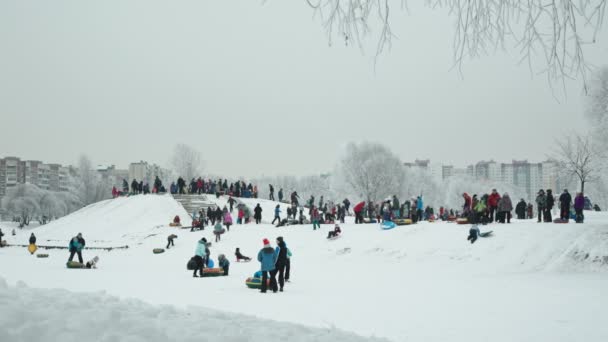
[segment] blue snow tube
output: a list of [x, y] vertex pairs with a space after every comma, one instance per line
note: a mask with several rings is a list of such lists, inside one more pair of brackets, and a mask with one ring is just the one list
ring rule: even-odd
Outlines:
[[210, 268], [214, 268], [214, 261], [211, 259], [209, 259], [207, 263], [207, 267]]
[[384, 221], [381, 225], [382, 229], [387, 230], [388, 230], [392, 229], [396, 227], [396, 224], [394, 222], [390, 221]]
[[263, 273], [262, 275], [262, 271], [258, 271], [254, 273], [253, 278], [260, 278], [261, 280]]

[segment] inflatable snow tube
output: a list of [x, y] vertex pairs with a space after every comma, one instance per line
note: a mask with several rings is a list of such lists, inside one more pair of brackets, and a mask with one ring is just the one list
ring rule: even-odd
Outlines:
[[390, 221], [386, 221], [381, 224], [381, 228], [385, 230], [389, 230], [395, 228], [397, 226], [394, 222]]
[[223, 229], [219, 231], [214, 231], [214, 234], [217, 235], [221, 235], [225, 233], [226, 231], [227, 230]]
[[153, 248], [153, 253], [156, 254], [160, 254], [165, 252], [165, 249], [161, 248], [155, 248], [154, 250]]
[[66, 264], [67, 268], [73, 269], [77, 269], [84, 268], [84, 264], [80, 263], [81, 262], [72, 261], [68, 261]]
[[468, 224], [469, 222], [467, 218], [458, 218], [457, 220], [456, 218], [456, 223], [459, 224]]
[[394, 223], [399, 226], [408, 225], [409, 225], [413, 223], [411, 219], [398, 219], [394, 220]]
[[205, 268], [203, 271], [203, 277], [212, 277], [223, 276], [224, 274], [224, 270], [221, 268]]
[[457, 217], [455, 216], [448, 216], [447, 221], [449, 222], [453, 222], [457, 221]]
[[[261, 278], [255, 277], [250, 277], [246, 279], [246, 286], [251, 289], [259, 289], [261, 288], [262, 280]], [[270, 284], [270, 280], [268, 279], [267, 279], [267, 284], [268, 288]]]
[[182, 224], [173, 222], [168, 225], [171, 227], [181, 227], [181, 225]]
[[559, 218], [556, 218], [553, 222], [553, 223], [560, 224], [565, 224], [569, 222], [568, 220], [564, 220]]
[[215, 265], [213, 259], [208, 259], [207, 263], [207, 267], [210, 268], [214, 268]]
[[47, 258], [50, 256], [47, 254], [37, 254], [37, 256], [36, 254], [37, 258]]

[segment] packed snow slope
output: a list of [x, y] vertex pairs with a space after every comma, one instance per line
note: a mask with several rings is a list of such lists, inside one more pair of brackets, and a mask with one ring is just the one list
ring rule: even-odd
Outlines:
[[305, 342], [313, 341], [326, 342], [357, 342], [370, 340], [352, 334], [332, 329], [311, 328], [299, 325], [258, 319], [236, 314], [228, 314], [213, 310], [192, 307], [187, 310], [166, 306], [155, 306], [136, 300], [121, 300], [103, 293], [76, 294], [63, 290], [53, 290], [31, 289], [21, 282], [14, 286], [10, 286], [0, 277], [0, 335], [3, 341], [59, 341], [66, 342], [97, 341], [142, 341], [151, 342], [180, 341], [239, 342], [276, 341]]
[[[541, 224], [534, 221], [516, 221], [508, 225], [492, 224], [482, 227], [482, 231], [493, 230], [494, 235], [471, 244], [466, 240], [470, 226], [439, 222], [425, 222], [384, 231], [377, 224], [357, 225], [350, 223], [342, 225], [343, 236], [333, 242], [326, 239], [330, 225], [323, 225], [321, 230], [313, 231], [311, 225], [276, 228], [268, 224], [235, 226], [211, 247], [212, 259], [222, 252], [232, 260], [229, 277], [195, 278], [185, 268], [201, 236], [214, 241], [210, 228], [200, 232], [171, 228], [166, 225], [179, 210], [168, 196], [135, 196], [86, 209], [88, 214], [77, 213], [51, 226], [32, 229], [38, 234], [67, 242], [76, 232], [82, 232], [85, 238], [104, 239], [104, 243], [129, 245], [130, 249], [110, 251], [84, 251], [85, 260], [99, 254], [100, 261], [98, 270], [66, 270], [67, 250], [42, 251], [51, 255], [45, 259], [34, 258], [23, 248], [0, 248], [0, 270], [11, 285], [21, 280], [36, 288], [60, 288], [78, 292], [103, 291], [115, 296], [139, 299], [155, 305], [171, 304], [183, 309], [194, 306], [321, 328], [334, 327], [364, 336], [385, 337], [393, 341], [607, 341], [608, 329], [601, 314], [608, 304], [605, 290], [608, 286], [608, 216], [604, 213], [587, 213], [586, 224]], [[276, 236], [283, 236], [293, 253], [291, 281], [285, 287], [285, 292], [262, 294], [245, 286], [244, 280], [259, 269], [259, 262], [235, 263], [233, 254], [236, 247], [255, 259], [265, 237], [274, 243]], [[176, 246], [161, 254], [152, 254], [152, 248], [165, 247], [167, 235], [177, 233]], [[112, 216], [115, 224], [102, 227], [89, 223], [90, 217]], [[7, 236], [8, 243], [26, 243], [30, 230], [23, 230], [15, 237]], [[264, 221], [272, 220], [273, 211], [264, 209]], [[159, 218], [148, 211], [148, 205], [163, 213]], [[264, 207], [274, 208], [275, 203], [265, 203]], [[110, 213], [105, 209], [119, 203]]]

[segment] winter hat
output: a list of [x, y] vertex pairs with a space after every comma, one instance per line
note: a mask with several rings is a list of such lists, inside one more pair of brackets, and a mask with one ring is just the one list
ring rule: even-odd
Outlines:
[[272, 247], [270, 245], [270, 244], [269, 240], [265, 238], [264, 240], [263, 238], [263, 242], [264, 248]]
[[284, 237], [280, 236], [278, 238], [277, 236], [277, 241], [282, 242], [283, 242], [283, 238]]

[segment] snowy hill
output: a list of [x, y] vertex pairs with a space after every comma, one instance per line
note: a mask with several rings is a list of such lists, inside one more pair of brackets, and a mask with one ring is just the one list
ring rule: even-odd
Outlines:
[[[608, 284], [608, 214], [588, 212], [586, 224], [539, 224], [534, 221], [516, 221], [509, 225], [492, 224], [481, 228], [494, 231], [494, 237], [481, 239], [472, 245], [466, 241], [469, 226], [438, 222], [399, 227], [388, 231], [381, 230], [378, 225], [342, 225], [343, 237], [334, 241], [325, 240], [330, 225], [324, 225], [320, 231], [313, 231], [311, 225], [276, 228], [268, 224], [235, 226], [211, 247], [212, 259], [224, 252], [232, 261], [229, 277], [195, 279], [184, 265], [194, 253], [197, 240], [203, 236], [213, 242], [210, 229], [200, 232], [170, 228], [166, 224], [182, 208], [169, 196], [136, 196], [132, 198], [111, 200], [87, 208], [45, 227], [33, 229], [37, 235], [60, 240], [64, 243], [76, 232], [82, 232], [87, 241], [99, 239], [104, 243], [129, 244], [130, 249], [109, 252], [84, 250], [85, 260], [99, 254], [101, 261], [97, 270], [66, 270], [67, 251], [50, 250], [48, 259], [37, 259], [21, 248], [0, 248], [0, 262], [3, 276], [12, 284], [21, 279], [32, 287], [65, 289], [79, 292], [102, 291], [123, 298], [136, 298], [155, 305], [176, 305], [178, 310], [199, 306], [220, 310], [228, 315], [243, 314], [278, 321], [296, 323], [316, 328], [336, 328], [367, 336], [385, 337], [395, 341], [571, 341], [575, 340], [608, 341], [608, 330], [597, 313], [608, 305], [608, 296], [603, 295]], [[282, 235], [292, 251], [292, 283], [287, 283], [284, 293], [263, 295], [244, 286], [245, 278], [257, 271], [259, 263], [234, 263], [233, 250], [239, 246], [244, 254], [255, 258], [264, 238], [274, 239]], [[161, 254], [152, 254], [152, 248], [165, 247], [167, 234], [177, 233], [176, 246]], [[272, 220], [275, 202], [260, 200], [248, 200], [263, 205], [265, 222]], [[16, 238], [27, 241], [26, 232]], [[9, 259], [11, 267], [4, 267]]]
[[[138, 243], [154, 234], [158, 233], [158, 229], [165, 226], [172, 222], [175, 215], [180, 215], [189, 225], [188, 215], [182, 207], [169, 195], [139, 195], [131, 197], [123, 197], [99, 202], [88, 206], [70, 215], [66, 216], [34, 230], [40, 245], [51, 244], [67, 245], [70, 238], [80, 232], [84, 234], [88, 246], [120, 246]], [[27, 236], [21, 242], [27, 243]]]

